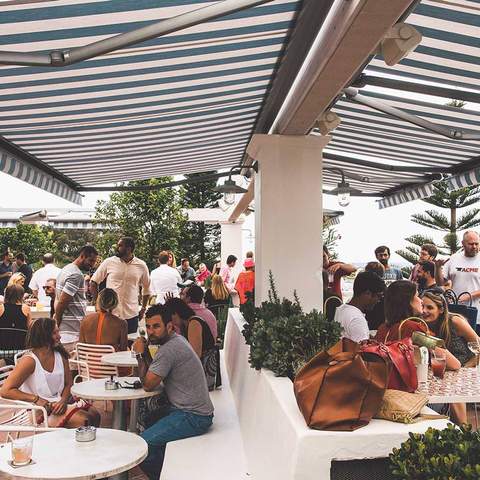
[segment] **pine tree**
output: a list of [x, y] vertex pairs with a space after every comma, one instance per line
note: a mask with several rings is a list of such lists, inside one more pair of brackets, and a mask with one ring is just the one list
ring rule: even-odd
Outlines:
[[[192, 266], [197, 269], [199, 263], [206, 263], [210, 269], [220, 255], [220, 225], [210, 225], [203, 222], [187, 222], [184, 228], [182, 236], [180, 240], [179, 251], [182, 257], [188, 257]], [[222, 194], [213, 190], [216, 185], [216, 180], [206, 182], [198, 183], [190, 183], [183, 186], [180, 192], [182, 207], [186, 209], [197, 208], [218, 208], [218, 201]], [[217, 172], [204, 172], [200, 174], [192, 174], [184, 175], [188, 179], [193, 179], [210, 174], [213, 174]]]

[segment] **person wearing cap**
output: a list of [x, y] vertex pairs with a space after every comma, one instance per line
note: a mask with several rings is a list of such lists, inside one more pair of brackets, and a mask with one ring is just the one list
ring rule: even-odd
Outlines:
[[240, 304], [243, 304], [247, 302], [246, 292], [254, 292], [255, 284], [255, 267], [254, 260], [250, 258], [246, 258], [244, 262], [245, 271], [240, 273], [235, 284], [235, 290], [238, 292], [240, 300]]

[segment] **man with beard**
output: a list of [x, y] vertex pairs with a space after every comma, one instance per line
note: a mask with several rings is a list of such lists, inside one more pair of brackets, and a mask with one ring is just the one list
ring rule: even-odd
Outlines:
[[391, 254], [389, 247], [383, 245], [375, 248], [375, 255], [377, 259], [384, 267], [385, 271], [383, 277], [384, 281], [388, 284], [394, 281], [403, 279], [403, 275], [400, 269], [393, 267], [389, 266], [389, 261]]
[[[466, 231], [463, 236], [462, 244], [463, 250], [456, 253], [446, 260], [438, 260], [435, 262], [436, 266], [436, 280], [438, 285], [443, 286], [448, 279], [452, 282], [452, 289], [459, 298], [459, 302], [469, 302], [471, 294], [472, 302], [472, 306], [480, 310], [480, 257], [479, 253], [480, 243], [480, 237], [475, 231]], [[477, 324], [479, 321], [479, 317], [477, 313]], [[470, 294], [460, 295], [466, 292]]]
[[[85, 294], [85, 283], [83, 271], [88, 271], [95, 263], [98, 253], [96, 249], [90, 245], [86, 245], [81, 249], [77, 258], [71, 263], [65, 266], [60, 272], [57, 278], [56, 285], [56, 297], [54, 318], [62, 335], [62, 343], [71, 344], [78, 341], [80, 329], [80, 323], [86, 315], [87, 302]], [[63, 335], [62, 332], [69, 332]]]
[[418, 260], [417, 264], [413, 268], [410, 275], [409, 280], [418, 283], [418, 272], [422, 263], [428, 261], [433, 262], [438, 254], [438, 248], [433, 244], [426, 243], [421, 246]]
[[434, 294], [439, 295], [443, 294], [444, 290], [440, 287], [438, 287], [435, 278], [435, 264], [430, 261], [420, 262], [417, 274], [417, 278], [418, 290], [420, 295], [428, 291]]
[[[198, 357], [186, 339], [174, 332], [171, 315], [167, 306], [158, 304], [149, 308], [145, 318], [148, 342], [143, 337], [139, 337], [132, 346], [137, 355], [139, 376], [146, 391], [156, 390], [162, 382], [169, 405], [158, 420], [147, 428], [141, 435], [148, 444], [148, 456], [140, 466], [150, 480], [159, 480], [165, 454], [166, 446], [168, 442], [205, 434], [212, 424], [214, 407], [210, 399], [202, 365]], [[148, 343], [160, 346], [152, 360], [148, 347]]]
[[[133, 333], [137, 331], [139, 321], [144, 315], [146, 306], [150, 297], [150, 280], [148, 268], [145, 262], [141, 260], [134, 255], [135, 245], [133, 238], [129, 237], [123, 237], [118, 241], [117, 248], [117, 255], [106, 259], [102, 262], [92, 277], [90, 289], [92, 294], [93, 300], [95, 303], [98, 293], [98, 285], [106, 279], [106, 288], [110, 288], [117, 292], [119, 303], [117, 307], [112, 313], [122, 319], [126, 320], [128, 325], [128, 333]], [[142, 294], [142, 305], [139, 309], [139, 294], [140, 290]]]

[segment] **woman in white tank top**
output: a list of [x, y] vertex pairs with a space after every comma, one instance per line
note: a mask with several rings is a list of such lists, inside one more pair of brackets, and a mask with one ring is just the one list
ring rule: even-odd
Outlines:
[[68, 355], [60, 343], [60, 333], [55, 321], [48, 318], [43, 318], [35, 321], [30, 327], [27, 335], [26, 346], [30, 351], [23, 356], [6, 380], [0, 392], [2, 398], [25, 401], [45, 408], [48, 415], [48, 424], [53, 427], [58, 426], [73, 428], [87, 424], [99, 426], [100, 416], [97, 410], [82, 401], [74, 404], [68, 404], [72, 382], [68, 361]]

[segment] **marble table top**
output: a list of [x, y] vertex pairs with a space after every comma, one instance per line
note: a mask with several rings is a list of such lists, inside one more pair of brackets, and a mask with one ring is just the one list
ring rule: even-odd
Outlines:
[[[86, 400], [110, 400], [114, 401], [123, 400], [135, 400], [153, 396], [159, 393], [158, 391], [147, 392], [142, 388], [137, 389], [121, 388], [114, 390], [105, 390], [105, 383], [106, 379], [95, 379], [74, 384], [70, 390], [73, 395]], [[140, 378], [137, 377], [119, 377], [114, 379], [123, 385], [127, 382], [132, 383]]]
[[124, 472], [139, 464], [146, 458], [148, 450], [146, 442], [138, 435], [119, 430], [98, 428], [96, 440], [89, 442], [76, 442], [75, 437], [75, 431], [71, 429], [61, 429], [35, 436], [33, 444], [32, 458], [35, 463], [17, 468], [11, 467], [7, 462], [11, 457], [11, 444], [0, 445], [0, 478], [19, 480], [33, 479], [38, 480], [90, 480], [104, 478]]
[[116, 352], [108, 354], [102, 356], [101, 360], [103, 364], [121, 367], [137, 367], [138, 363], [136, 357], [132, 356], [131, 351], [122, 351], [120, 352]]

